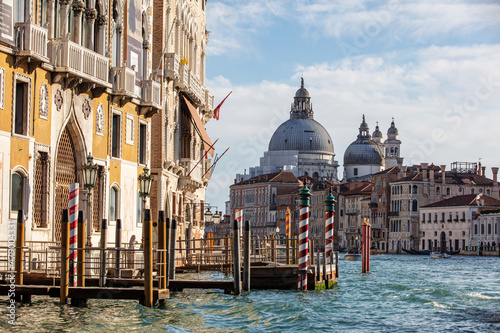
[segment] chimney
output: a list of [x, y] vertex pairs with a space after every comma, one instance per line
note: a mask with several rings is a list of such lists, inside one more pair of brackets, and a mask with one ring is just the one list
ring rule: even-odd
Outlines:
[[482, 166], [482, 171], [481, 176], [483, 176], [484, 178], [485, 174], [486, 166]]
[[441, 165], [440, 168], [441, 166], [442, 179], [442, 183], [445, 184], [446, 173], [445, 175], [445, 173], [446, 165]]
[[482, 166], [481, 168], [481, 162], [479, 162], [477, 172], [478, 175], [480, 175], [481, 171]]
[[429, 171], [430, 182], [433, 183], [434, 183], [435, 179], [434, 176], [435, 178], [434, 170], [432, 167]]
[[498, 182], [497, 177], [499, 169], [498, 167], [492, 167], [491, 170], [492, 168], [493, 178], [493, 185], [498, 185]]
[[422, 172], [423, 180], [424, 182], [428, 181], [428, 163], [421, 163]]

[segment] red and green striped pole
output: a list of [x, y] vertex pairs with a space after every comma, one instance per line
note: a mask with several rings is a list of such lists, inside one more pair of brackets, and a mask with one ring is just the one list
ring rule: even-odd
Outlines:
[[298, 269], [299, 273], [298, 282], [298, 290], [307, 290], [307, 279], [308, 257], [308, 233], [309, 217], [310, 199], [311, 195], [309, 190], [305, 184], [299, 192], [299, 205], [300, 209], [299, 228], [299, 262]]
[[329, 193], [325, 199], [325, 251], [326, 263], [330, 265], [331, 255], [333, 252], [334, 227], [334, 204], [335, 200], [332, 194], [330, 189]]

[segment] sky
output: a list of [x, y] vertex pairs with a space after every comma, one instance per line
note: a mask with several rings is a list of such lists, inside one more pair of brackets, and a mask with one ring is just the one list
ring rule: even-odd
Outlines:
[[232, 90], [231, 95], [222, 106], [219, 121], [213, 119], [205, 126], [213, 141], [220, 138], [215, 147], [219, 155], [231, 147], [215, 166], [206, 194], [206, 202], [223, 210], [236, 174], [258, 165], [275, 129], [289, 118], [290, 107], [302, 76], [310, 94], [315, 118], [326, 128], [332, 138], [339, 167], [338, 178], [343, 176], [343, 156], [348, 145], [356, 139], [363, 113], [372, 133], [378, 121], [385, 140], [393, 116], [398, 129], [404, 165], [423, 163], [445, 164], [449, 170], [451, 162], [459, 161], [480, 162], [487, 167], [487, 176], [491, 177], [491, 167], [500, 165], [500, 1], [402, 1], [264, 0], [209, 0], [207, 4], [206, 18], [209, 35], [206, 66], [206, 86], [214, 95], [214, 107]]

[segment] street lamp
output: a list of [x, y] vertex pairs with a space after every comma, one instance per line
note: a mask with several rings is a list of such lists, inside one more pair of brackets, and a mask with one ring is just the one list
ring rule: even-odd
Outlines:
[[211, 212], [210, 207], [208, 207], [204, 215], [205, 215], [205, 222], [213, 222], [213, 218], [214, 214]]
[[153, 176], [149, 174], [149, 169], [147, 166], [143, 169], [143, 173], [138, 177], [139, 183], [139, 193], [142, 199], [142, 205], [143, 203], [142, 210], [144, 211], [146, 199], [150, 194], [151, 187], [153, 180]]
[[219, 212], [217, 211], [216, 211], [213, 216], [213, 223], [215, 224], [219, 224], [221, 220], [221, 216]]
[[87, 158], [87, 163], [82, 165], [82, 175], [84, 188], [88, 189], [87, 190], [87, 245], [90, 246], [91, 244], [91, 238], [92, 230], [90, 214], [91, 206], [91, 200], [92, 190], [96, 184], [98, 169], [98, 165], [93, 162], [93, 157], [89, 151]]

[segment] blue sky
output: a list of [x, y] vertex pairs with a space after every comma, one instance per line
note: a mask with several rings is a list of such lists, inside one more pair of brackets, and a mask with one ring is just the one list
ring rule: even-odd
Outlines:
[[[500, 1], [415, 1], [248, 0], [210, 0], [207, 4], [207, 30], [211, 31], [207, 53], [206, 86], [214, 93], [216, 105], [229, 91], [233, 92], [221, 109], [220, 121], [211, 120], [206, 127], [213, 140], [220, 138], [216, 148], [220, 155], [228, 146], [232, 147], [217, 165], [207, 190], [207, 202], [223, 207], [235, 174], [258, 164], [275, 129], [289, 117], [290, 104], [303, 76], [311, 97], [316, 118], [329, 132], [333, 141], [337, 160], [341, 166], [345, 149], [356, 137], [363, 113], [372, 131], [378, 121], [384, 137], [393, 116], [399, 130], [405, 164], [424, 162], [449, 165], [455, 161], [480, 161], [488, 167], [500, 166], [500, 145], [496, 135], [500, 121]], [[337, 176], [342, 177], [342, 166]]]

